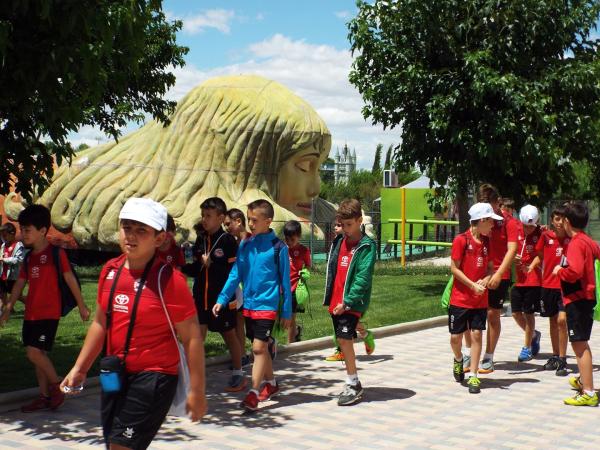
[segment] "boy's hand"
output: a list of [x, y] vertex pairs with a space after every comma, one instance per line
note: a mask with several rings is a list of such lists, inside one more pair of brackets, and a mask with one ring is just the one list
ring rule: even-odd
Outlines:
[[528, 265], [525, 272], [530, 273], [535, 270], [535, 266], [534, 268], [533, 265]]
[[85, 306], [81, 307], [79, 307], [79, 313], [81, 318], [84, 322], [89, 320], [90, 314], [90, 313], [89, 309]]
[[335, 307], [334, 306], [333, 313], [335, 315], [340, 315], [344, 313], [345, 309], [343, 304], [340, 304]]
[[485, 287], [478, 283], [472, 283], [471, 288], [475, 293], [476, 295], [480, 295], [484, 293], [485, 291]]
[[77, 394], [81, 392], [82, 388], [87, 376], [87, 374], [73, 367], [67, 376], [63, 380], [60, 385], [60, 390], [66, 394]]
[[552, 272], [552, 275], [557, 276], [559, 271], [563, 268], [559, 265], [555, 266], [555, 267]]
[[281, 318], [280, 320], [280, 324], [282, 328], [288, 330], [291, 324], [291, 319], [285, 319]]
[[195, 392], [194, 390], [190, 390], [187, 397], [186, 404], [186, 412], [190, 417], [191, 420], [195, 422], [200, 420], [207, 412], [207, 403], [205, 394], [201, 392]]
[[499, 285], [501, 281], [501, 275], [498, 273], [500, 272], [496, 272], [490, 279], [487, 285], [488, 288], [491, 289], [496, 289]]
[[4, 327], [10, 317], [10, 308], [6, 307], [3, 309], [5, 310], [0, 312], [0, 327]]
[[217, 303], [213, 306], [212, 311], [213, 315], [216, 317], [218, 316], [222, 308], [222, 305], [218, 303]]

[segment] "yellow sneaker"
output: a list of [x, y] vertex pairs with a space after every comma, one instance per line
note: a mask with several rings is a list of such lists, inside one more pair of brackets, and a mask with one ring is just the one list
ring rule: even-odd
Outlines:
[[341, 351], [340, 349], [336, 349], [334, 353], [331, 355], [326, 357], [325, 360], [331, 362], [341, 361], [345, 361], [344, 355]]
[[579, 377], [571, 376], [568, 381], [571, 388], [576, 390], [580, 392], [583, 390], [583, 387], [580, 380], [580, 377]]
[[564, 401], [565, 404], [573, 406], [590, 406], [594, 407], [598, 406], [599, 402], [598, 396], [596, 392], [591, 396], [585, 393], [579, 393], [572, 397], [566, 398]]

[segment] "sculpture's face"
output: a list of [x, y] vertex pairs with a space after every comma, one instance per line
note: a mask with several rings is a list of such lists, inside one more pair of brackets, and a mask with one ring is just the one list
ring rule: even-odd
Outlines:
[[277, 203], [301, 218], [310, 219], [311, 215], [312, 201], [320, 193], [320, 176], [319, 172], [320, 166], [327, 156], [326, 154], [321, 154], [315, 146], [310, 145], [298, 152], [292, 157], [285, 162], [278, 175], [278, 196]]

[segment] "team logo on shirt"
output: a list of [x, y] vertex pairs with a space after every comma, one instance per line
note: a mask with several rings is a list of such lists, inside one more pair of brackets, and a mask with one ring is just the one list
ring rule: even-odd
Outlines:
[[549, 245], [553, 245], [554, 241], [553, 239], [549, 239]]
[[347, 256], [343, 256], [341, 262], [341, 267], [348, 267], [350, 258]]
[[167, 264], [168, 263], [172, 263], [173, 259], [174, 258], [170, 255], [168, 255], [166, 259]]
[[483, 248], [483, 252], [484, 256], [487, 256], [488, 255], [488, 251], [487, 247], [484, 246]]
[[[138, 279], [135, 279], [133, 287], [135, 291], [137, 291], [139, 287], [140, 281], [142, 280]], [[147, 284], [145, 281], [143, 288], [142, 286], [142, 290], [146, 288], [146, 284]]]
[[476, 258], [478, 259], [477, 260], [476, 265], [478, 267], [483, 267], [484, 265], [484, 258], [480, 256]]
[[38, 266], [33, 266], [31, 269], [31, 277], [34, 278], [39, 278], [40, 276], [40, 267]]
[[527, 244], [526, 249], [528, 253], [533, 253], [534, 249], [534, 246], [532, 245], [528, 245]]
[[533, 241], [535, 244], [538, 240], [538, 236], [533, 236], [532, 241], [533, 239]]
[[47, 261], [47, 255], [44, 254], [40, 256], [40, 262], [41, 264], [45, 264]]
[[133, 427], [126, 427], [125, 431], [122, 433], [125, 438], [130, 439], [133, 437], [134, 432]]
[[223, 249], [219, 248], [218, 248], [214, 250], [214, 256], [220, 258], [224, 256], [224, 252]]
[[468, 246], [468, 250], [473, 250], [473, 248], [472, 244], [469, 244]]
[[114, 269], [113, 271], [112, 269], [108, 274], [106, 278], [106, 280], [110, 280], [114, 279], [115, 273]]
[[558, 247], [557, 249], [556, 247], [556, 252], [555, 256], [557, 257], [561, 257], [563, 253], [563, 249], [562, 247]]
[[293, 253], [293, 254], [295, 257], [299, 256], [299, 251], [297, 250], [296, 249]]
[[129, 313], [128, 304], [130, 300], [128, 296], [124, 294], [119, 294], [114, 297], [114, 302], [113, 307], [114, 311], [120, 311], [118, 312]]

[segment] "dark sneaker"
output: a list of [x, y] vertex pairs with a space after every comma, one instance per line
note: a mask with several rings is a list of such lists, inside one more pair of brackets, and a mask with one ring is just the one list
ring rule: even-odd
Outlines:
[[454, 360], [453, 367], [453, 372], [455, 381], [460, 382], [464, 381], [464, 374], [463, 361], [458, 361]]
[[246, 411], [250, 411], [252, 412], [257, 410], [258, 408], [258, 402], [259, 404], [258, 396], [255, 391], [250, 390], [247, 394], [243, 401], [241, 402], [240, 407], [246, 410]]
[[361, 383], [357, 381], [357, 385], [352, 385], [346, 384], [343, 391], [338, 398], [338, 406], [347, 406], [355, 404], [361, 400], [364, 392]]
[[467, 383], [468, 387], [469, 393], [473, 394], [477, 394], [480, 393], [480, 386], [481, 382], [479, 378], [472, 376], [468, 379]]
[[268, 347], [268, 351], [270, 355], [272, 360], [275, 360], [277, 355], [277, 341], [274, 337], [270, 337], [269, 340]]
[[242, 375], [232, 375], [225, 390], [227, 392], [237, 392], [241, 391], [246, 388], [247, 383], [246, 378]]
[[559, 358], [561, 357], [557, 358], [558, 364], [555, 372], [556, 376], [567, 376], [568, 374], [566, 358]]
[[30, 413], [38, 411], [50, 409], [50, 399], [41, 395], [28, 404], [21, 407], [21, 412], [26, 413]]
[[537, 330], [534, 330], [534, 334], [531, 343], [531, 350], [532, 356], [536, 356], [539, 353], [540, 349], [541, 332]]
[[262, 388], [258, 396], [258, 400], [262, 402], [262, 401], [266, 401], [277, 395], [280, 391], [277, 381], [274, 387], [271, 383], [265, 383]]
[[49, 388], [50, 396], [50, 409], [55, 410], [64, 404], [65, 399], [65, 395], [60, 388], [59, 382], [54, 384], [50, 384]]
[[522, 347], [522, 349], [518, 356], [518, 361], [520, 362], [524, 362], [529, 361], [533, 359], [532, 350], [528, 347]]
[[556, 355], [552, 355], [543, 366], [544, 370], [557, 370], [559, 363], [559, 359]]
[[301, 341], [302, 333], [302, 327], [301, 325], [297, 325], [296, 330], [295, 342], [297, 342]]
[[242, 358], [241, 362], [242, 368], [245, 368], [251, 365], [251, 359], [250, 355], [246, 354], [242, 356]]

